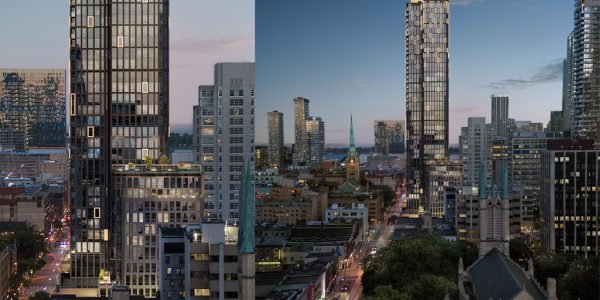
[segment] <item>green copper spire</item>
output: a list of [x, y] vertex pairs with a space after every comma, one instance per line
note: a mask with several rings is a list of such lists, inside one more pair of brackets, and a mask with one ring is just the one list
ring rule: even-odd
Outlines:
[[255, 233], [254, 229], [255, 225], [255, 193], [249, 161], [246, 161], [242, 171], [242, 175], [239, 193], [239, 222], [237, 246], [240, 253], [255, 253]]
[[479, 178], [479, 191], [478, 196], [479, 194], [479, 199], [485, 199], [487, 196], [487, 189], [486, 176], [486, 172], [485, 167], [483, 162], [480, 163]]
[[354, 135], [353, 124], [352, 113], [351, 115], [350, 134], [349, 156], [354, 156], [356, 152], [355, 147]]
[[501, 197], [504, 199], [508, 199], [510, 196], [509, 192], [508, 167], [508, 163], [509, 162], [505, 161], [502, 164], [501, 171], [501, 175], [502, 193]]

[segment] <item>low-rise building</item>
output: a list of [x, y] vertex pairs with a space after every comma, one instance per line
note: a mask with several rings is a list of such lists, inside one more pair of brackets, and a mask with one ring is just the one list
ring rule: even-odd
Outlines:
[[205, 220], [198, 224], [189, 224], [182, 228], [175, 228], [161, 227], [159, 235], [159, 251], [161, 259], [159, 265], [160, 299], [238, 299], [240, 288], [238, 266], [237, 227], [218, 220]]
[[352, 224], [355, 220], [359, 220], [361, 223], [361, 232], [366, 232], [369, 228], [369, 223], [368, 210], [363, 203], [359, 203], [356, 205], [352, 204], [352, 207], [348, 208], [340, 206], [336, 203], [332, 203], [330, 207], [326, 211], [326, 218], [327, 222], [331, 223]]
[[0, 187], [0, 221], [27, 222], [40, 232], [46, 232], [47, 226], [51, 225], [46, 221], [46, 216], [52, 214], [51, 194], [49, 190], [41, 187]]
[[0, 251], [0, 295], [2, 295], [2, 299], [12, 299], [11, 297], [6, 298], [7, 292], [9, 291], [10, 283], [10, 279], [12, 275], [16, 275], [17, 269], [17, 256], [16, 247], [13, 245], [5, 245]]

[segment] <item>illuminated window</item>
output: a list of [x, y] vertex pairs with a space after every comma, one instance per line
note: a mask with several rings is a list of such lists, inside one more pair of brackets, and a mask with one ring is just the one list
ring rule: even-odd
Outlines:
[[76, 114], [76, 103], [77, 105], [76, 98], [76, 94], [74, 93], [73, 92], [70, 96], [70, 114], [71, 116], [75, 116]]
[[94, 16], [87, 16], [87, 27], [94, 27]]
[[194, 289], [194, 296], [209, 296], [210, 294], [210, 290], [208, 289]]
[[149, 83], [147, 82], [142, 82], [142, 89], [141, 87], [142, 91], [140, 92], [144, 93], [148, 93], [149, 91]]
[[120, 48], [124, 47], [124, 37], [122, 36], [118, 36], [117, 39], [117, 47]]

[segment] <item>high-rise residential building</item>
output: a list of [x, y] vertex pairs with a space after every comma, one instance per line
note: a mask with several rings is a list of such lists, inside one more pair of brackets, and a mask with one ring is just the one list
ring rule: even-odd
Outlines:
[[255, 67], [254, 63], [217, 63], [214, 69], [214, 85], [203, 85], [199, 87], [199, 96], [198, 105], [194, 106], [195, 129], [193, 134], [195, 159], [203, 166], [205, 200], [204, 209], [206, 217], [217, 217], [226, 220], [234, 220], [238, 218], [239, 197], [238, 192], [244, 160], [251, 162], [251, 168], [254, 169], [255, 150], [254, 145], [254, 120], [255, 98], [254, 91], [255, 87], [254, 72]]
[[491, 161], [491, 125], [486, 123], [485, 117], [470, 117], [468, 120], [468, 127], [461, 127], [461, 134], [459, 138], [459, 149], [464, 171], [464, 176], [463, 185], [470, 187], [478, 187], [480, 181], [479, 176], [479, 168], [483, 162], [486, 171], [485, 176], [485, 182], [491, 181], [491, 172], [492, 168]]
[[374, 123], [375, 148], [375, 152], [385, 155], [391, 154], [404, 153], [405, 149], [405, 130], [404, 121], [400, 120], [375, 120]]
[[310, 144], [308, 138], [306, 126], [306, 122], [309, 118], [309, 99], [298, 97], [294, 99], [294, 114], [295, 140], [293, 158], [293, 163], [297, 165], [304, 164], [308, 164], [310, 160]]
[[425, 162], [431, 160], [442, 160], [448, 157], [448, 128], [449, 114], [448, 110], [449, 92], [449, 15], [450, 5], [448, 0], [410, 0], [406, 7], [406, 29], [405, 33], [406, 49], [406, 117], [407, 139], [407, 212], [416, 213], [424, 211], [423, 186]]
[[571, 76], [573, 85], [572, 89], [573, 125], [572, 131], [574, 135], [586, 137], [594, 140], [595, 145], [600, 146], [600, 100], [597, 92], [600, 88], [600, 1], [592, 0], [576, 0], [574, 10], [574, 18], [572, 66]]
[[32, 147], [66, 147], [66, 121], [65, 70], [53, 69], [0, 69], [0, 150], [6, 150], [25, 151]]
[[546, 132], [551, 134], [555, 136], [557, 136], [561, 134], [563, 130], [563, 112], [561, 111], [551, 111], [550, 115], [550, 119], [548, 124], [546, 128]]
[[567, 56], [565, 60], [563, 60], [563, 82], [562, 93], [563, 91], [562, 100], [562, 111], [563, 115], [562, 120], [562, 132], [569, 132], [572, 130], [573, 122], [573, 89], [574, 85], [573, 80], [573, 56], [574, 52], [573, 43], [573, 32], [571, 32], [567, 39]]
[[541, 175], [541, 187], [540, 228], [542, 249], [551, 251], [589, 256], [600, 256], [600, 241], [598, 237], [598, 228], [600, 228], [599, 208], [600, 202], [600, 150], [593, 150], [593, 140], [574, 140], [548, 140], [547, 150], [542, 152]]
[[117, 199], [113, 199], [111, 168], [113, 164], [143, 163], [145, 158], [156, 161], [161, 155], [168, 155], [169, 112], [169, 0], [131, 2], [72, 0], [69, 5], [70, 31], [69, 38], [70, 52], [69, 79], [70, 156], [71, 160], [70, 189], [71, 207], [71, 261], [70, 276], [67, 286], [97, 288], [101, 269], [105, 275], [114, 269], [116, 253], [113, 223], [127, 217], [121, 215]]
[[309, 150], [309, 164], [320, 164], [322, 161], [325, 149], [325, 128], [324, 121], [319, 117], [309, 117], [309, 119], [305, 121], [306, 131], [307, 136], [308, 140]]
[[118, 217], [114, 219], [111, 232], [113, 240], [114, 264], [109, 270], [115, 275], [112, 279], [118, 283], [129, 287], [132, 295], [142, 295], [148, 298], [156, 297], [160, 283], [158, 270], [162, 259], [159, 255], [159, 247], [157, 237], [160, 227], [181, 227], [187, 224], [199, 222], [202, 217], [202, 173], [200, 165], [182, 164], [178, 165], [158, 164], [148, 166], [142, 165], [130, 164], [126, 165], [113, 165], [112, 172], [114, 197], [117, 201]]
[[267, 112], [268, 116], [268, 143], [269, 141], [268, 155], [269, 165], [272, 167], [282, 167], [283, 157], [284, 131], [283, 128], [283, 113], [277, 111]]
[[509, 108], [509, 96], [501, 96], [491, 95], [491, 116], [492, 136], [508, 137], [509, 129], [508, 130], [509, 124], [508, 112]]
[[547, 139], [546, 134], [542, 132], [515, 132], [512, 137], [510, 151], [510, 178], [511, 186], [523, 190], [521, 213], [523, 230], [528, 233], [539, 228], [539, 223], [540, 183], [541, 153], [546, 149]]

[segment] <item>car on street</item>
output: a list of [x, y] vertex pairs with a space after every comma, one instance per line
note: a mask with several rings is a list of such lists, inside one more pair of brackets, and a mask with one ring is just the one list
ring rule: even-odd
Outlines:
[[344, 285], [343, 287], [342, 285], [341, 291], [345, 291], [344, 292], [349, 290], [349, 286], [348, 285]]

